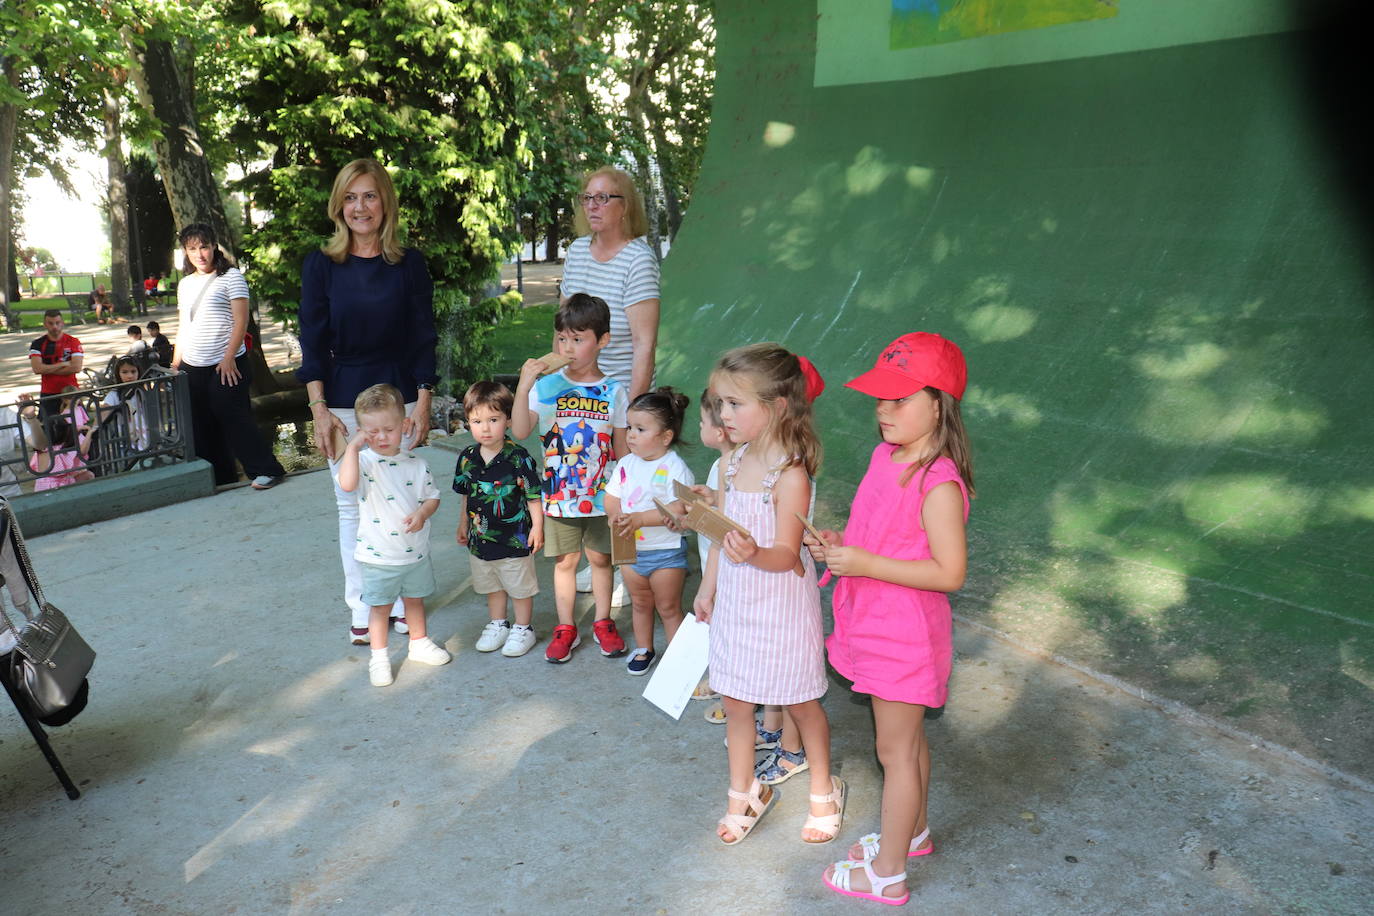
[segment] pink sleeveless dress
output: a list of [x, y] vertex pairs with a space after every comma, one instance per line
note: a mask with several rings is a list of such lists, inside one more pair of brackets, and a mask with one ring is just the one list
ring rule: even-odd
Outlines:
[[[789, 705], [822, 697], [826, 689], [821, 608], [815, 568], [807, 550], [801, 550], [805, 574], [799, 577], [794, 570], [767, 572], [748, 564], [734, 564], [720, 551], [715, 606], [711, 617], [709, 669], [711, 689], [725, 696], [751, 703]], [[732, 483], [748, 444], [734, 451], [725, 474], [725, 514], [749, 530], [760, 547], [772, 547], [776, 534], [776, 512], [772, 491], [781, 471], [770, 471], [763, 481], [763, 490], [755, 492], [738, 491]]]
[[[945, 705], [952, 658], [952, 625], [949, 599], [946, 593], [916, 589], [863, 577], [841, 576], [833, 597], [834, 629], [826, 644], [830, 663], [841, 676], [853, 681], [853, 690], [886, 700], [935, 707]], [[941, 483], [954, 480], [963, 495], [965, 521], [969, 510], [967, 489], [951, 459], [942, 456], [926, 471], [918, 470], [904, 488], [898, 482], [910, 465], [891, 461], [896, 447], [883, 442], [875, 448], [867, 472], [856, 493], [842, 543], [904, 561], [931, 558], [928, 536], [920, 524], [920, 513], [926, 494]]]

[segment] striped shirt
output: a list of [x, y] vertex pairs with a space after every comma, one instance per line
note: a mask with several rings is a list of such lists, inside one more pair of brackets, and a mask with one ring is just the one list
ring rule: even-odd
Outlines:
[[660, 298], [660, 270], [658, 260], [647, 242], [641, 237], [632, 240], [608, 262], [603, 263], [592, 257], [590, 250], [591, 236], [584, 236], [574, 241], [568, 249], [561, 286], [561, 295], [567, 297], [577, 293], [586, 293], [605, 300], [611, 311], [611, 341], [598, 355], [597, 364], [604, 373], [622, 382], [628, 390], [631, 383], [633, 356], [627, 308], [646, 300]]
[[[231, 266], [223, 275], [192, 273], [183, 278], [177, 288], [180, 323], [178, 341], [182, 363], [194, 367], [214, 367], [224, 358], [233, 325], [231, 299], [249, 299], [249, 289], [239, 269]], [[245, 348], [241, 344], [234, 356], [244, 354]]]

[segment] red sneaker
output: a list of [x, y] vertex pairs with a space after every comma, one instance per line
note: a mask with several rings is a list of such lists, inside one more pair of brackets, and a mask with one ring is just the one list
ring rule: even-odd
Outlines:
[[557, 625], [553, 631], [552, 639], [546, 649], [546, 660], [551, 663], [564, 663], [568, 661], [571, 655], [571, 650], [580, 644], [580, 635], [576, 627], [572, 625]]
[[626, 645], [623, 639], [619, 634], [613, 621], [609, 618], [594, 621], [593, 630], [593, 636], [603, 655], [609, 657], [617, 657], [623, 655], [626, 650]]

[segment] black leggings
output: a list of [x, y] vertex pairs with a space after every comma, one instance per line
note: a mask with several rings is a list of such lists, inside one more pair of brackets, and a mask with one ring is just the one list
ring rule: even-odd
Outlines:
[[246, 352], [235, 359], [241, 377], [238, 383], [230, 386], [222, 383], [216, 368], [181, 365], [188, 378], [196, 455], [213, 465], [216, 486], [238, 481], [235, 458], [242, 464], [244, 472], [249, 479], [261, 476], [276, 477], [285, 474], [284, 469], [260, 434], [253, 419], [250, 397], [251, 370]]

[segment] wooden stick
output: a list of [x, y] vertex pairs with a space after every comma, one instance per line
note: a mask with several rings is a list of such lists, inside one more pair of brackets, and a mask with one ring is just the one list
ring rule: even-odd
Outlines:
[[551, 351], [544, 356], [538, 357], [538, 361], [543, 363], [547, 368], [546, 374], [551, 374], [565, 367], [571, 363], [571, 359]]
[[620, 566], [628, 563], [632, 564], [637, 561], [636, 533], [633, 529], [628, 535], [621, 534], [619, 527], [611, 525], [611, 561], [613, 566]]
[[794, 513], [805, 529], [823, 548], [829, 545], [823, 537], [818, 529], [806, 518], [799, 513]]

